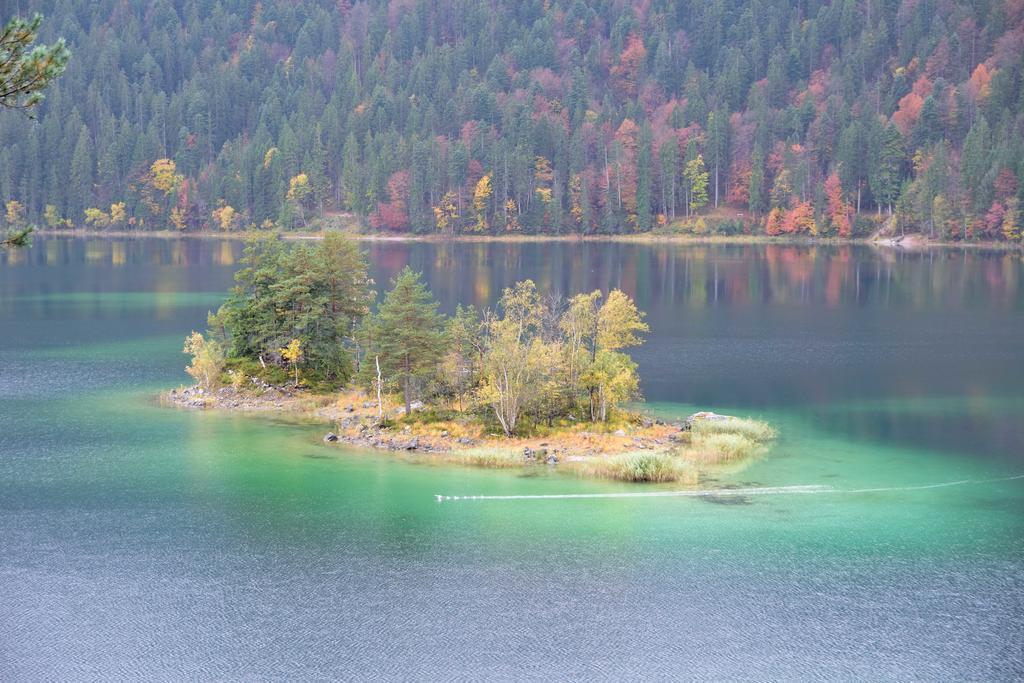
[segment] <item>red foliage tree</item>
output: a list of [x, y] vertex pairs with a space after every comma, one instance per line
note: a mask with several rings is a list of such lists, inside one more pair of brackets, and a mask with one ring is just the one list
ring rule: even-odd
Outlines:
[[1000, 201], [994, 201], [983, 220], [983, 224], [984, 236], [990, 238], [996, 238], [1001, 235], [1001, 230], [1005, 213], [1005, 207]]
[[975, 100], [983, 100], [988, 96], [991, 80], [994, 74], [994, 70], [990, 70], [984, 63], [979, 63], [975, 68], [967, 84], [967, 90]]
[[407, 208], [409, 196], [409, 173], [405, 170], [401, 170], [392, 174], [388, 181], [388, 191], [389, 201], [380, 203], [375, 213], [370, 216], [370, 225], [376, 229], [385, 229], [395, 231], [407, 230], [410, 226]]
[[611, 76], [617, 92], [625, 99], [632, 99], [636, 97], [638, 91], [639, 71], [646, 58], [646, 50], [640, 37], [635, 33], [631, 33], [627, 39], [623, 51], [620, 55], [618, 64], [612, 67]]
[[781, 232], [784, 234], [816, 234], [816, 225], [814, 219], [814, 209], [810, 202], [798, 202], [795, 207], [786, 213], [781, 226]]
[[892, 122], [904, 135], [908, 135], [917, 121], [925, 98], [932, 92], [933, 84], [926, 76], [922, 75], [914, 84], [912, 91], [900, 99], [899, 107], [892, 117]]
[[777, 236], [783, 233], [783, 227], [784, 211], [780, 208], [777, 207], [770, 210], [766, 220], [766, 234], [770, 236]]
[[1009, 168], [1002, 168], [999, 172], [995, 181], [995, 195], [997, 200], [1004, 200], [1017, 193], [1018, 183], [1016, 176]]

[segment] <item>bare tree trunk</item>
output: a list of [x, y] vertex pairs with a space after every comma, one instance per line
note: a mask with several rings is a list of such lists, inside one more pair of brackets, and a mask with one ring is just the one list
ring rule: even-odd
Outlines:
[[715, 174], [715, 208], [718, 208], [719, 204], [719, 165], [717, 159], [717, 155], [716, 153]]
[[378, 422], [383, 422], [382, 384], [382, 376], [379, 361], [379, 355], [375, 355], [375, 360], [377, 375], [377, 388]]
[[410, 371], [408, 357], [405, 360], [405, 370], [404, 385], [403, 389], [405, 406], [405, 414], [407, 417], [411, 415], [411, 400], [410, 395], [411, 391], [410, 380]]

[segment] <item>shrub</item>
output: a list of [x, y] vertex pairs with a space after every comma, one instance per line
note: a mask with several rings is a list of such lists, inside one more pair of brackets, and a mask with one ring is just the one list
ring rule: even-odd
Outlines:
[[720, 221], [715, 227], [714, 231], [716, 234], [730, 236], [743, 234], [745, 227], [743, 220], [736, 218], [728, 218]]
[[871, 235], [879, 229], [880, 224], [876, 219], [863, 215], [859, 215], [854, 218], [853, 226], [852, 237], [867, 237]]

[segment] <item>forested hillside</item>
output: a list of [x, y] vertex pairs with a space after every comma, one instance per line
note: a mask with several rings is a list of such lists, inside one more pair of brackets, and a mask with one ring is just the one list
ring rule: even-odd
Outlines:
[[39, 11], [47, 15], [41, 40], [66, 37], [72, 60], [32, 120], [17, 112], [0, 112], [0, 199], [7, 202], [6, 221], [186, 230], [262, 227], [303, 228], [348, 212], [378, 230], [451, 233], [684, 231], [857, 236], [878, 229], [918, 231], [946, 239], [1019, 239], [1024, 182], [1024, 0], [754, 0], [544, 1], [394, 0], [383, 2], [265, 0], [3, 1], [0, 18]]

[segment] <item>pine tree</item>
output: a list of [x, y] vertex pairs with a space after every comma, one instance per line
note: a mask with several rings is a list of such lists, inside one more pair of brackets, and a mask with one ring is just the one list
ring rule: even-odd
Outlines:
[[637, 184], [636, 193], [637, 229], [646, 233], [651, 229], [652, 221], [652, 143], [650, 126], [645, 125], [640, 132], [637, 162]]
[[714, 206], [719, 207], [719, 191], [722, 172], [722, 167], [727, 161], [729, 157], [728, 143], [729, 127], [727, 116], [724, 112], [712, 112], [708, 116], [707, 127], [708, 155], [712, 170]]
[[758, 144], [754, 149], [751, 160], [751, 174], [749, 188], [749, 195], [748, 204], [749, 210], [755, 217], [760, 215], [766, 209], [765, 192], [764, 161], [764, 153]]
[[903, 157], [902, 138], [894, 125], [879, 125], [872, 140], [869, 168], [869, 184], [879, 210], [884, 206], [892, 213], [894, 203], [900, 195], [901, 180], [900, 173], [900, 162]]
[[69, 215], [74, 222], [82, 220], [85, 207], [93, 205], [93, 172], [94, 167], [91, 136], [86, 126], [82, 125], [80, 129], [77, 142], [75, 146], [70, 169], [70, 185], [68, 189], [68, 197]]
[[37, 14], [31, 19], [13, 17], [0, 31], [0, 107], [27, 110], [38, 104], [43, 98], [43, 92], [64, 70], [70, 55], [62, 38], [50, 46], [33, 46], [43, 18]]
[[442, 358], [444, 347], [444, 317], [437, 312], [438, 305], [422, 281], [421, 275], [407, 266], [397, 277], [371, 322], [372, 343], [366, 354], [367, 358], [378, 357], [384, 375], [402, 389], [406, 415], [410, 415], [414, 381], [430, 373]]
[[974, 209], [980, 211], [986, 209], [989, 203], [988, 197], [981, 191], [985, 176], [991, 164], [989, 153], [989, 128], [986, 118], [982, 115], [971, 128], [964, 141], [961, 159], [961, 175], [964, 185], [972, 199]]
[[363, 178], [363, 172], [359, 156], [359, 146], [354, 134], [351, 130], [345, 140], [342, 155], [341, 187], [346, 207], [352, 210], [357, 210], [361, 205], [361, 197], [365, 194]]

